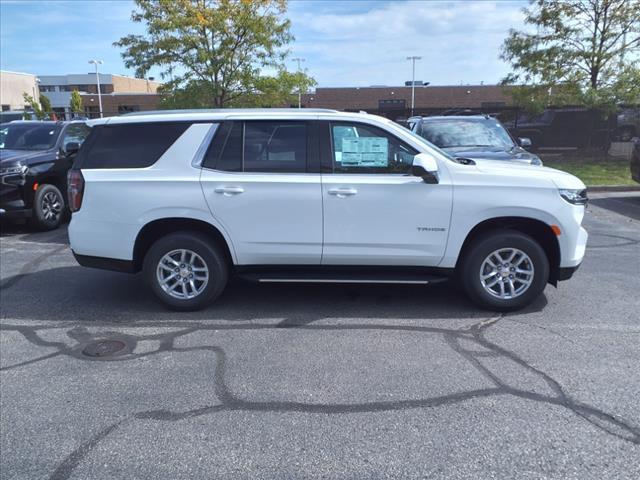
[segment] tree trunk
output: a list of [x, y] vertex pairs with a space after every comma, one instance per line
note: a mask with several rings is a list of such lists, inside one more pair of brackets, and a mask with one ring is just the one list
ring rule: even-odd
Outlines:
[[590, 80], [591, 86], [594, 90], [597, 90], [599, 71], [600, 70], [595, 67], [591, 68]]

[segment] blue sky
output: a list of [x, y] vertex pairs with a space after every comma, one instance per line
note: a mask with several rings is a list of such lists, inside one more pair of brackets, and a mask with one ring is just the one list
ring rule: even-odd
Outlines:
[[[411, 67], [406, 57], [412, 55], [423, 56], [416, 65], [416, 79], [430, 82], [435, 85], [496, 83], [510, 70], [498, 57], [499, 48], [509, 29], [523, 27], [522, 8], [527, 2], [514, 0], [452, 1], [385, 1], [291, 0], [288, 13], [296, 40], [290, 47], [292, 57], [305, 57], [305, 66], [321, 87], [338, 86], [397, 85], [410, 79]], [[58, 1], [44, 1], [0, 0], [0, 68], [7, 70], [41, 74], [88, 73], [92, 67], [86, 62], [92, 58], [104, 59], [102, 70], [106, 73], [133, 74], [124, 65], [118, 49], [111, 44], [128, 33], [143, 33], [143, 26], [129, 21], [134, 4], [128, 0]], [[289, 60], [287, 68], [294, 70], [295, 64]]]

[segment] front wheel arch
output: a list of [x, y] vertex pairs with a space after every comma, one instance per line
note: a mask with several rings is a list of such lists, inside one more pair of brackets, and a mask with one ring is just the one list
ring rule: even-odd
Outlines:
[[533, 238], [544, 250], [548, 260], [550, 269], [549, 282], [555, 286], [557, 285], [561, 256], [559, 242], [550, 225], [535, 219], [524, 217], [498, 217], [483, 221], [475, 226], [468, 234], [461, 248], [459, 257], [456, 263], [456, 271], [460, 267], [469, 248], [477, 238], [492, 231], [499, 230], [513, 230], [527, 235]]

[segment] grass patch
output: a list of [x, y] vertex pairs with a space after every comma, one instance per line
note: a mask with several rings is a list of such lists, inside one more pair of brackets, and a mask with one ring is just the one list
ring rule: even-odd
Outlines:
[[587, 186], [602, 185], [638, 185], [632, 180], [630, 170], [629, 161], [625, 160], [599, 159], [589, 160], [559, 159], [548, 159], [543, 161], [545, 166], [561, 170], [574, 175], [581, 179]]

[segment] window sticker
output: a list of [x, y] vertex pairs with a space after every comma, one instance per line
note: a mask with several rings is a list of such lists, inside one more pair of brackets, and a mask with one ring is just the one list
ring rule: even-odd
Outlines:
[[388, 167], [388, 139], [384, 137], [358, 137], [356, 138], [342, 138], [342, 151], [341, 162], [342, 166], [369, 167]]

